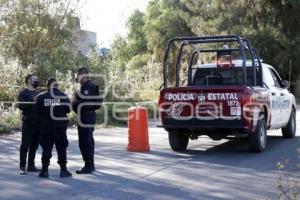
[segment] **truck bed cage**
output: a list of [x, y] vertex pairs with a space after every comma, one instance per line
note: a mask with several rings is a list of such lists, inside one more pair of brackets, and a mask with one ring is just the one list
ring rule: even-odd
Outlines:
[[[183, 51], [186, 46], [190, 46], [194, 47], [194, 45], [199, 44], [217, 43], [236, 42], [239, 48], [225, 49], [206, 49], [196, 48], [192, 54], [190, 62], [195, 56], [195, 55], [203, 53], [215, 52], [232, 51], [239, 51], [242, 59], [243, 75], [243, 81], [244, 85], [248, 85], [247, 80], [247, 76], [246, 63], [247, 59], [245, 51], [249, 52], [252, 63], [253, 70], [254, 86], [257, 86], [256, 73], [256, 63], [258, 64], [260, 76], [259, 85], [262, 86], [262, 65], [260, 57], [258, 50], [252, 47], [250, 42], [246, 39], [240, 37], [236, 35], [224, 35], [222, 36], [217, 36], [195, 37], [177, 37], [173, 38], [169, 41], [167, 46], [165, 52], [163, 63], [163, 71], [164, 85], [163, 83], [164, 88], [168, 88], [168, 74], [169, 68], [168, 61], [170, 50], [173, 44], [180, 42], [180, 46], [179, 51], [176, 62], [175, 69], [175, 77], [176, 87], [179, 87], [179, 79], [180, 65], [182, 57]], [[191, 66], [189, 66], [189, 79], [190, 81]]]

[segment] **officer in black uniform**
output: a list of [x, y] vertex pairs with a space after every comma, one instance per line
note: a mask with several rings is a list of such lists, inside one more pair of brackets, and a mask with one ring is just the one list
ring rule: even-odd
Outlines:
[[39, 145], [40, 129], [40, 122], [38, 114], [34, 111], [34, 102], [39, 92], [37, 91], [38, 83], [38, 78], [35, 74], [31, 74], [26, 76], [25, 83], [26, 81], [26, 88], [19, 93], [18, 99], [19, 103], [18, 106], [22, 113], [22, 139], [20, 149], [20, 174], [25, 176], [26, 172], [26, 167], [27, 153], [28, 155], [28, 161], [27, 172], [36, 172], [41, 171], [35, 167], [35, 156]]
[[98, 86], [93, 83], [90, 79], [88, 69], [82, 66], [77, 72], [77, 76], [76, 81], [80, 83], [81, 85], [80, 91], [75, 93], [72, 104], [74, 112], [76, 112], [78, 117], [78, 126], [79, 146], [83, 159], [85, 163], [84, 167], [76, 171], [77, 174], [89, 174], [95, 171], [94, 156], [94, 142], [93, 133], [96, 121], [96, 115], [95, 111], [101, 107], [101, 103], [102, 101], [99, 96], [99, 91]]
[[67, 158], [66, 151], [68, 144], [67, 136], [66, 132], [68, 124], [68, 120], [67, 115], [71, 110], [71, 106], [69, 98], [65, 94], [59, 90], [55, 78], [49, 78], [46, 83], [47, 87], [47, 91], [38, 95], [37, 100], [35, 105], [35, 109], [42, 115], [42, 127], [40, 144], [41, 144], [43, 150], [42, 155], [42, 170], [38, 177], [45, 178], [49, 178], [48, 169], [52, 155], [53, 144], [55, 144], [58, 156], [58, 163], [61, 168], [60, 177], [69, 177], [73, 175], [68, 171], [66, 166], [67, 162]]

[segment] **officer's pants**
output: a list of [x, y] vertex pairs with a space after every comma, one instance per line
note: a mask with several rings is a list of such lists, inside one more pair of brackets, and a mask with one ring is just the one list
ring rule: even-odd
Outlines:
[[84, 161], [90, 163], [90, 162], [93, 163], [94, 161], [94, 148], [95, 144], [93, 135], [96, 117], [96, 115], [94, 111], [92, 112], [85, 113], [81, 115], [81, 122], [82, 122], [84, 126], [78, 125], [78, 129], [79, 145], [80, 150]]
[[66, 132], [67, 128], [67, 126], [49, 126], [49, 123], [48, 125], [43, 127], [42, 129], [41, 140], [40, 142], [43, 149], [42, 157], [42, 161], [43, 165], [48, 165], [50, 164], [50, 160], [52, 156], [52, 151], [54, 143], [55, 145], [58, 156], [58, 164], [62, 165], [67, 163], [67, 155], [66, 150], [68, 146], [68, 141]]
[[20, 149], [20, 167], [25, 167], [26, 165], [27, 155], [28, 153], [28, 166], [31, 167], [35, 165], [35, 157], [37, 149], [38, 149], [40, 137], [40, 123], [34, 120], [30, 119], [24, 119], [22, 125], [22, 139]]
[[84, 161], [89, 162], [93, 162], [94, 158], [94, 141], [93, 134], [94, 128], [86, 128], [78, 126], [79, 145], [80, 150]]

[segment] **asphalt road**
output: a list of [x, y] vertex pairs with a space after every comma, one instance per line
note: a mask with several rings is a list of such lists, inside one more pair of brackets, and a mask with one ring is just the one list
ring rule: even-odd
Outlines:
[[[166, 133], [160, 128], [150, 128], [150, 137], [151, 151], [147, 153], [130, 153], [126, 151], [127, 141], [127, 128], [102, 129], [95, 132], [96, 146], [96, 165], [97, 171], [92, 175], [74, 175], [73, 178], [65, 179], [59, 178], [59, 168], [56, 162], [56, 156], [55, 149], [50, 168], [50, 180], [40, 180], [35, 173], [24, 176], [18, 175], [18, 152], [20, 140], [20, 134], [5, 136], [0, 136], [0, 199], [11, 200], [16, 199], [20, 200], [27, 199], [51, 199], [55, 200], [64, 199], [126, 199], [130, 200], [149, 199], [168, 199], [172, 200], [183, 199], [226, 199], [230, 200], [235, 199], [248, 200], [277, 199], [279, 193], [277, 189], [279, 178], [282, 177], [285, 183], [288, 177], [290, 183], [300, 180], [300, 171], [297, 167], [300, 161], [297, 151], [300, 143], [300, 119], [300, 112], [298, 111], [298, 120], [297, 139], [284, 139], [280, 137], [280, 132], [276, 131], [270, 133], [268, 150], [262, 154], [249, 153], [246, 141], [230, 141], [224, 140], [215, 142], [206, 137], [202, 137], [197, 141], [191, 141], [188, 152], [182, 153], [175, 153], [170, 150]], [[68, 131], [70, 145], [68, 150], [69, 168], [72, 172], [81, 167], [82, 163], [75, 128]], [[285, 170], [278, 170], [277, 163], [288, 161]], [[36, 160], [40, 167], [40, 148]]]

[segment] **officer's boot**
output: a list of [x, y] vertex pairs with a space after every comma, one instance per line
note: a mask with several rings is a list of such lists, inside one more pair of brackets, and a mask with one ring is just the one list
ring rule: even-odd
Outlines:
[[26, 175], [27, 174], [26, 171], [26, 167], [20, 166], [20, 175]]
[[92, 174], [93, 172], [92, 165], [92, 161], [85, 161], [85, 166], [83, 168], [76, 171], [77, 174]]
[[39, 175], [40, 178], [49, 178], [48, 169], [49, 164], [43, 163], [42, 165], [42, 169]]
[[71, 173], [67, 170], [66, 163], [62, 164], [60, 164], [61, 169], [60, 176], [62, 178], [71, 177], [72, 175], [72, 173]]

